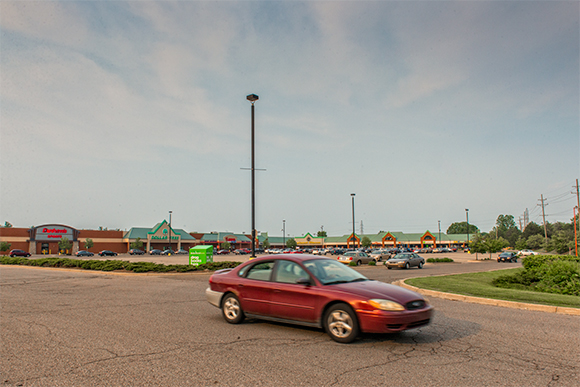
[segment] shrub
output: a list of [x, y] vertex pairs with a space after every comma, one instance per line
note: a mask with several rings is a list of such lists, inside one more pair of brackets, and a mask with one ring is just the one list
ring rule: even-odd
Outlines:
[[367, 264], [370, 266], [376, 266], [377, 262], [376, 264], [376, 261], [372, 260], [374, 261], [371, 261]]
[[494, 286], [508, 288], [526, 289], [536, 291], [580, 296], [580, 266], [579, 259], [574, 256], [537, 255], [525, 257], [522, 261], [524, 269], [516, 274], [500, 276], [492, 282]]
[[356, 260], [355, 262], [354, 260], [349, 262], [349, 266], [357, 266]]
[[428, 257], [427, 262], [431, 263], [442, 262], [454, 262], [454, 260], [446, 257], [444, 258], [429, 258]]

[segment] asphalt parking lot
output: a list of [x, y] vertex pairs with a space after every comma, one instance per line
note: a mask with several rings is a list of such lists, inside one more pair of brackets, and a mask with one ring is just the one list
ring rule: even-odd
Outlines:
[[[350, 345], [336, 344], [321, 330], [251, 320], [236, 326], [224, 323], [219, 310], [206, 302], [204, 292], [209, 277], [207, 273], [138, 275], [6, 266], [0, 266], [0, 287], [2, 294], [0, 329], [2, 338], [0, 379], [4, 386], [159, 386], [164, 385], [187, 386], [313, 386], [577, 386], [579, 382], [580, 317], [463, 303], [439, 299], [430, 299], [437, 312], [431, 325], [394, 335], [364, 335]], [[387, 270], [383, 267], [364, 266], [357, 269], [370, 278], [388, 282], [420, 274], [427, 275], [517, 267], [521, 263], [499, 264], [495, 261], [426, 265], [423, 269]]]

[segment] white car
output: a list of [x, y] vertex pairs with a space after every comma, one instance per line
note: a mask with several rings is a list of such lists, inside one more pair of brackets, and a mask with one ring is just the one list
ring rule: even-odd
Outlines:
[[522, 250], [518, 252], [519, 257], [520, 256], [524, 256], [537, 255], [540, 254], [531, 250]]

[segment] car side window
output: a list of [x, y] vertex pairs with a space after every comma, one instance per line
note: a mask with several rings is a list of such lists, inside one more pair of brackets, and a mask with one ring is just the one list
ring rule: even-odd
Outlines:
[[296, 263], [294, 262], [284, 260], [280, 260], [276, 266], [275, 273], [275, 277], [274, 281], [282, 283], [296, 283], [296, 280], [303, 278], [310, 278], [306, 271]]
[[268, 262], [263, 262], [255, 265], [250, 268], [247, 273], [246, 278], [266, 281], [269, 281], [271, 276], [272, 271], [274, 264], [273, 260]]

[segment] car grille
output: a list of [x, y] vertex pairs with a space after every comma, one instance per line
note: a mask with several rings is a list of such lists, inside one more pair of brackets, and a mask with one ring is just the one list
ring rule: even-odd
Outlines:
[[424, 308], [426, 305], [425, 301], [423, 300], [417, 300], [409, 302], [404, 307], [408, 310], [415, 310]]

